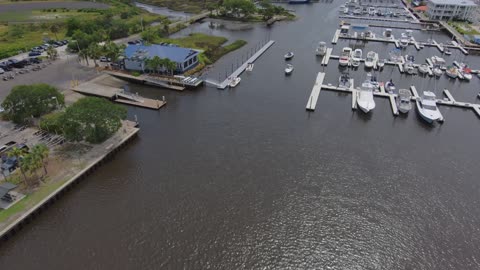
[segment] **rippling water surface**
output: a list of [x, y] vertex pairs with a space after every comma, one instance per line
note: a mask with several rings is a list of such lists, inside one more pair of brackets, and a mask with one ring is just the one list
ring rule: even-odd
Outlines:
[[[137, 114], [142, 126], [139, 138], [18, 233], [0, 246], [0, 266], [4, 269], [219, 269], [480, 269], [479, 143], [480, 120], [472, 111], [457, 108], [439, 107], [446, 118], [445, 124], [431, 127], [424, 124], [414, 110], [406, 117], [393, 117], [387, 99], [376, 99], [377, 106], [370, 116], [350, 111], [351, 96], [322, 90], [315, 113], [305, 112], [305, 106], [317, 73], [323, 70], [327, 72], [326, 83], [337, 83], [339, 72], [335, 59], [324, 69], [313, 53], [319, 40], [330, 41], [339, 21], [337, 17], [339, 2], [321, 3], [295, 6], [299, 19], [293, 22], [281, 22], [269, 28], [259, 24], [244, 32], [209, 28], [207, 21], [177, 35], [198, 31], [249, 41], [247, 46], [221, 59], [207, 75], [217, 80], [254, 46], [268, 38], [276, 40], [276, 44], [256, 62], [253, 74], [243, 74], [241, 84], [235, 89], [222, 91], [208, 87], [181, 93], [131, 85], [134, 91], [149, 97], [167, 96], [168, 105], [159, 112], [129, 107], [130, 118]], [[376, 76], [382, 80], [393, 79], [399, 88], [415, 84], [418, 89], [435, 90], [439, 97], [443, 88], [448, 88], [458, 100], [475, 102], [479, 80], [475, 77], [471, 83], [400, 75], [397, 69], [388, 67]], [[364, 46], [366, 51], [375, 50], [385, 57], [394, 44], [340, 42], [333, 49], [338, 52], [345, 46]], [[283, 53], [294, 50], [294, 75], [285, 78]], [[413, 47], [406, 50], [420, 61], [439, 52], [431, 47], [418, 52]], [[364, 80], [366, 73], [362, 68], [350, 72], [357, 82]], [[465, 59], [475, 68], [480, 68], [478, 57], [470, 56]], [[427, 40], [431, 33], [414, 32], [417, 40]], [[463, 55], [455, 53], [448, 60], [463, 59]]]

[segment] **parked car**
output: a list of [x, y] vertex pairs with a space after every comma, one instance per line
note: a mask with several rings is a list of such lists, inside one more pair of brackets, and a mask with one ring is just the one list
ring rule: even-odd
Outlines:
[[34, 57], [35, 58], [31, 58], [29, 59], [30, 63], [34, 64], [38, 64], [42, 62], [42, 60], [38, 58]]
[[1, 67], [0, 70], [0, 74], [4, 74], [5, 72]]
[[33, 52], [29, 52], [28, 56], [30, 57], [39, 56], [41, 55], [41, 53], [37, 51], [31, 51]]
[[18, 165], [18, 161], [17, 157], [8, 157], [5, 162], [1, 165], [1, 169], [4, 171], [8, 171], [10, 172], [14, 171], [17, 167]]

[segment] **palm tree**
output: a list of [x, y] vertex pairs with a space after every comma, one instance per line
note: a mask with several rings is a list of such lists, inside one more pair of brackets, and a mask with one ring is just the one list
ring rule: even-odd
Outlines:
[[103, 48], [107, 57], [111, 59], [112, 62], [117, 62], [118, 58], [123, 55], [124, 50], [126, 47], [124, 44], [120, 45], [118, 45], [115, 43], [111, 41], [107, 43], [106, 43]]
[[49, 59], [54, 60], [57, 58], [58, 54], [57, 50], [54, 47], [50, 46], [49, 46], [46, 51]]
[[159, 67], [162, 66], [162, 61], [163, 61], [160, 57], [156, 56], [152, 57], [154, 58], [149, 59], [147, 63], [150, 69], [156, 71], [154, 72], [158, 72]]
[[88, 51], [84, 49], [85, 50], [80, 50], [78, 54], [79, 58], [84, 58], [86, 62], [86, 63], [89, 67], [88, 55]]
[[55, 36], [56, 40], [58, 40], [57, 34], [60, 30], [60, 25], [55, 23], [50, 26], [50, 30]]
[[32, 149], [31, 154], [35, 156], [37, 160], [39, 160], [42, 167], [43, 165], [44, 172], [44, 176], [48, 174], [47, 168], [49, 152], [49, 148], [44, 144], [36, 144]]
[[171, 59], [166, 58], [165, 60], [165, 64], [164, 65], [166, 69], [170, 75], [174, 75], [173, 74], [177, 67], [177, 63], [173, 61], [169, 60]]
[[89, 57], [93, 59], [95, 66], [97, 67], [98, 65], [96, 61], [97, 59], [101, 57], [102, 51], [100, 46], [96, 43], [91, 43], [87, 49], [87, 53]]
[[26, 186], [29, 186], [27, 179], [25, 167], [25, 163], [26, 165], [27, 163], [23, 157], [25, 153], [26, 152], [22, 149], [15, 147], [14, 147], [7, 153], [8, 157], [16, 157], [20, 168], [20, 170], [24, 178], [24, 183], [25, 181]]

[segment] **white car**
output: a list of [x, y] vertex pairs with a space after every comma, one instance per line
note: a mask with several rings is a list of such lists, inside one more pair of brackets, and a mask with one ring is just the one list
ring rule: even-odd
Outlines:
[[0, 70], [0, 74], [4, 74], [5, 72], [1, 67]]

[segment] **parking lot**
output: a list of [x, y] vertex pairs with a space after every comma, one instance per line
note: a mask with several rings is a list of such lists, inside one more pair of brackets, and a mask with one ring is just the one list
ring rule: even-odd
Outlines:
[[42, 143], [49, 147], [51, 151], [57, 146], [62, 145], [66, 141], [62, 136], [41, 131], [35, 128], [20, 125], [16, 125], [10, 122], [0, 121], [0, 160], [1, 164], [0, 167], [1, 173], [0, 179], [12, 173], [18, 166], [18, 159], [9, 157], [8, 152], [12, 150], [12, 148], [16, 147], [27, 151], [33, 147], [34, 145]]

